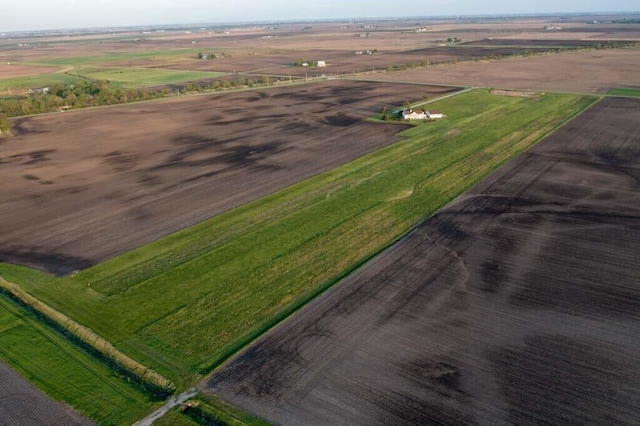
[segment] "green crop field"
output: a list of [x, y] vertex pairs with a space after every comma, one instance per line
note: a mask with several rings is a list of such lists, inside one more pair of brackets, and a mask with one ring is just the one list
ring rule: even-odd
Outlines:
[[607, 94], [610, 95], [619, 96], [636, 97], [640, 97], [640, 89], [615, 88], [610, 90], [609, 90]]
[[111, 68], [85, 67], [74, 69], [71, 73], [85, 78], [89, 80], [109, 80], [114, 86], [133, 87], [162, 85], [190, 81], [194, 81], [218, 77], [224, 75], [224, 73], [208, 72], [170, 70], [147, 68]]
[[513, 156], [520, 153], [599, 98], [564, 94], [549, 94], [535, 98], [490, 95], [486, 90], [475, 90], [430, 104], [447, 115], [443, 120], [422, 123], [403, 132], [406, 139], [350, 163], [71, 276], [57, 279], [20, 267], [0, 265], [2, 276], [111, 341], [118, 349], [169, 378], [181, 388], [190, 385], [216, 365], [429, 216]]
[[68, 403], [87, 416], [102, 424], [129, 424], [142, 417], [151, 410], [152, 405], [141, 390], [114, 374], [109, 367], [78, 348], [63, 336], [43, 323], [32, 313], [0, 293], [0, 357], [22, 375], [53, 398]]

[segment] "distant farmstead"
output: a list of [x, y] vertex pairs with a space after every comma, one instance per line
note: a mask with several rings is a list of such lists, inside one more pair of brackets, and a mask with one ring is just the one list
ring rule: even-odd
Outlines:
[[444, 114], [440, 111], [436, 110], [433, 110], [429, 111], [425, 111], [425, 113], [429, 119], [436, 119], [443, 118], [444, 116]]

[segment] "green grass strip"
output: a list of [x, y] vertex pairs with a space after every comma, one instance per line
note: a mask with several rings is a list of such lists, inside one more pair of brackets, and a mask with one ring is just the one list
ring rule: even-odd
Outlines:
[[635, 97], [640, 97], [640, 89], [617, 88], [616, 88], [609, 90], [607, 94], [610, 95], [618, 96]]

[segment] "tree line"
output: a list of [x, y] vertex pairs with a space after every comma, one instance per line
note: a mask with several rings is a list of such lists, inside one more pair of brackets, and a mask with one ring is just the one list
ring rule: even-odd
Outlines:
[[27, 96], [21, 97], [0, 98], [0, 131], [5, 134], [8, 130], [7, 118], [27, 115], [61, 111], [91, 107], [121, 104], [132, 102], [148, 100], [194, 92], [217, 91], [245, 87], [251, 87], [271, 84], [271, 78], [264, 76], [255, 78], [236, 77], [231, 79], [217, 80], [210, 83], [202, 82], [193, 82], [180, 86], [157, 88], [113, 88], [108, 81], [80, 81], [76, 83], [67, 85], [56, 83], [41, 89], [31, 90]]

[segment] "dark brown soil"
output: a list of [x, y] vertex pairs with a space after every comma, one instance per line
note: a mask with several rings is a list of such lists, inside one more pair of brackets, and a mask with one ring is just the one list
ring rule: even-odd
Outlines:
[[91, 421], [84, 419], [70, 407], [54, 401], [34, 386], [29, 383], [0, 360], [0, 423], [4, 426], [62, 425], [93, 425]]
[[443, 424], [586, 425], [635, 425], [640, 417], [640, 267], [640, 100], [607, 98], [527, 152], [519, 156], [488, 178], [257, 342], [207, 381], [206, 388], [227, 400], [276, 424], [385, 425]]
[[487, 46], [498, 46], [545, 47], [593, 47], [600, 45], [605, 47], [628, 42], [628, 40], [578, 40], [562, 39], [558, 40], [546, 39], [533, 39], [529, 40], [521, 39], [486, 39], [462, 43], [465, 46], [476, 46], [480, 45]]
[[163, 101], [18, 119], [12, 123], [15, 136], [0, 141], [0, 182], [3, 200], [0, 204], [0, 261], [25, 264], [61, 274], [84, 268], [325, 171], [399, 140], [396, 134], [403, 126], [367, 123], [363, 119], [380, 111], [381, 107], [396, 107], [406, 101], [450, 92], [451, 88], [422, 85], [327, 81], [321, 83], [224, 94], [184, 97]]

